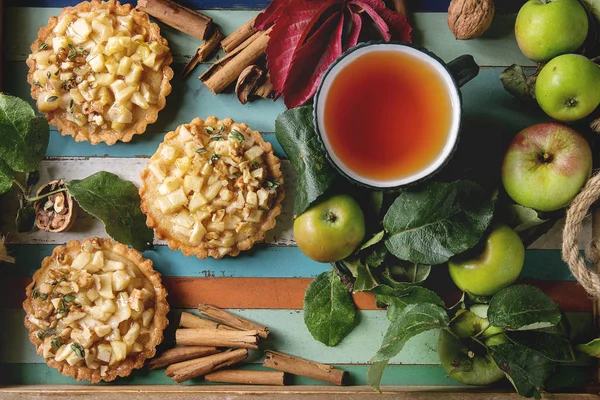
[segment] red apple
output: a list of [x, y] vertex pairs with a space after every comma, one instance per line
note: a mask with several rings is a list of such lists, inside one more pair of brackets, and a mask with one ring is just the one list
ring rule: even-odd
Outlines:
[[551, 211], [559, 209], [569, 204], [590, 177], [592, 166], [592, 154], [589, 144], [583, 136], [573, 129], [560, 123], [549, 122], [537, 124], [529, 127], [518, 133], [513, 139], [507, 150], [502, 167], [502, 182], [509, 196], [517, 203], [540, 211]]

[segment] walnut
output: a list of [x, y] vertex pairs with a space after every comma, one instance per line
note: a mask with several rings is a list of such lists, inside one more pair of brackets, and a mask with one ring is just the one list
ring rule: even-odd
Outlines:
[[[76, 213], [75, 203], [67, 190], [55, 193], [49, 196], [35, 202], [34, 207], [36, 216], [35, 221], [36, 226], [41, 230], [52, 232], [60, 232], [68, 230], [72, 225], [75, 219]], [[37, 193], [38, 196], [66, 187], [66, 182], [59, 180], [55, 180], [50, 182], [39, 189]]]
[[490, 27], [495, 13], [495, 8], [493, 0], [452, 0], [449, 7], [447, 21], [451, 31], [457, 39], [462, 40], [472, 39], [480, 36]]

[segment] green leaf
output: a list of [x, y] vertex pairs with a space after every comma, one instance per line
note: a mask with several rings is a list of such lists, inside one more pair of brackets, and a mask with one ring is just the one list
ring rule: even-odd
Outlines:
[[104, 171], [100, 171], [84, 179], [71, 181], [68, 185], [69, 194], [77, 201], [84, 211], [100, 219], [104, 223], [107, 233], [116, 241], [133, 246], [136, 250], [143, 251], [151, 248], [154, 235], [152, 230], [145, 225], [146, 218], [140, 208], [141, 200], [136, 186], [129, 181], [121, 179], [117, 175]]
[[384, 237], [385, 232], [383, 231], [377, 232], [379, 233], [374, 234], [374, 236], [362, 245], [359, 250], [363, 250], [376, 244], [382, 241]]
[[304, 321], [309, 331], [314, 338], [328, 346], [336, 346], [354, 327], [356, 312], [352, 297], [345, 286], [342, 283], [338, 275], [333, 270], [329, 270], [318, 275], [311, 283], [306, 291], [304, 299]]
[[443, 300], [435, 293], [429, 289], [418, 286], [409, 287], [404, 290], [394, 289], [384, 285], [383, 284], [371, 291], [376, 293], [376, 299], [379, 304], [384, 304], [388, 305], [386, 317], [391, 321], [395, 321], [398, 318], [400, 314], [408, 305], [422, 303], [427, 303], [434, 304], [441, 307], [445, 307]]
[[26, 102], [19, 98], [0, 93], [0, 157], [13, 171], [22, 172], [34, 172], [45, 155], [49, 139], [49, 127], [45, 118], [36, 116], [32, 107]]
[[530, 101], [535, 99], [535, 76], [527, 76], [522, 66], [514, 64], [500, 74], [500, 79], [506, 91], [514, 97], [523, 101]]
[[365, 263], [368, 265], [376, 268], [383, 264], [389, 252], [386, 247], [382, 243], [382, 245], [375, 246], [371, 253], [365, 258]]
[[367, 373], [367, 383], [373, 388], [378, 391], [380, 391], [380, 384], [384, 371], [388, 364], [388, 360], [383, 360], [385, 361], [374, 362], [369, 369]]
[[505, 343], [493, 347], [491, 355], [497, 365], [506, 375], [520, 395], [527, 397], [541, 398], [538, 388], [540, 388], [554, 369], [554, 363], [543, 357], [537, 353], [521, 345], [514, 343]]
[[577, 350], [585, 353], [593, 357], [600, 358], [600, 338], [597, 338], [585, 344], [580, 344], [576, 346]]
[[514, 285], [502, 290], [492, 297], [488, 312], [488, 317], [491, 324], [497, 327], [506, 328], [512, 330], [530, 330], [543, 328], [556, 325], [561, 319], [561, 313], [557, 305], [539, 289], [535, 287], [527, 285]]
[[305, 211], [321, 196], [330, 189], [334, 182], [337, 174], [327, 161], [325, 151], [318, 138], [314, 128], [313, 117], [313, 105], [308, 105], [295, 108], [284, 112], [277, 117], [275, 125], [276, 138], [283, 148], [295, 170], [297, 177], [297, 182], [294, 200], [294, 218], [300, 215]]
[[398, 258], [416, 263], [435, 265], [446, 262], [453, 256], [467, 250], [476, 245], [492, 221], [495, 204], [478, 184], [468, 181], [433, 182], [419, 188], [405, 191], [400, 194], [387, 212], [383, 221], [384, 227], [389, 236], [385, 242], [387, 249]]
[[587, 7], [593, 16], [596, 21], [596, 22], [600, 22], [600, 0], [581, 0]]
[[384, 337], [382, 345], [380, 349], [371, 360], [375, 362], [389, 360], [400, 352], [408, 340], [416, 335], [429, 330], [441, 328], [448, 326], [449, 320], [447, 313], [443, 308], [437, 305], [429, 303], [408, 304], [391, 323]]
[[374, 277], [371, 271], [369, 265], [361, 264], [357, 265], [356, 273], [356, 277], [353, 290], [356, 294], [356, 292], [367, 291], [372, 289], [379, 285], [379, 283]]
[[399, 283], [408, 283], [419, 284], [425, 281], [428, 277], [431, 271], [431, 266], [427, 265], [417, 264], [398, 260], [398, 264], [389, 266], [383, 274], [383, 281], [393, 287]]
[[6, 193], [12, 188], [14, 176], [13, 177], [13, 172], [0, 158], [0, 194]]
[[537, 211], [531, 208], [522, 206], [517, 204], [511, 204], [511, 208], [513, 216], [511, 226], [515, 231], [519, 233], [540, 225], [548, 221], [546, 219], [541, 219]]
[[507, 332], [507, 335], [512, 342], [522, 345], [536, 352], [546, 358], [552, 361], [563, 362], [570, 362], [575, 360], [575, 356], [569, 339], [555, 331], [543, 330], [535, 331], [515, 331]]

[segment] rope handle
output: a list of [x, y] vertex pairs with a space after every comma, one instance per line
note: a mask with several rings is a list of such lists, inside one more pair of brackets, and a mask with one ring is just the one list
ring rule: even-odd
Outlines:
[[[566, 214], [565, 226], [563, 232], [562, 257], [567, 264], [572, 274], [583, 288], [594, 298], [600, 298], [600, 276], [586, 265], [586, 260], [581, 255], [579, 248], [579, 238], [583, 221], [592, 205], [600, 198], [600, 173], [597, 173], [589, 179], [583, 189], [575, 198], [572, 202]], [[595, 237], [586, 252], [587, 261], [594, 264], [600, 261], [600, 241]]]

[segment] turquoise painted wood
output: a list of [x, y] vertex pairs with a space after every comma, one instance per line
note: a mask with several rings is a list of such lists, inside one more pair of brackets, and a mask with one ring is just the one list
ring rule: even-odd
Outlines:
[[[180, 251], [173, 251], [164, 246], [156, 246], [155, 250], [145, 252], [144, 256], [152, 260], [158, 270], [163, 276], [172, 277], [182, 277], [186, 276], [203, 277], [213, 276], [218, 277], [242, 277], [261, 278], [270, 277], [291, 278], [295, 277], [306, 278], [313, 277], [329, 268], [329, 265], [315, 262], [305, 257], [297, 247], [290, 247], [257, 245], [256, 249], [247, 254], [241, 254], [235, 258], [225, 258], [220, 260], [208, 259], [203, 260], [185, 257]], [[526, 254], [522, 277], [552, 281], [574, 281], [573, 277], [561, 258], [560, 250], [528, 250]], [[52, 253], [54, 245], [16, 245], [14, 249], [14, 255], [19, 261], [19, 265], [14, 267], [10, 266], [4, 268], [2, 272], [6, 276], [31, 276], [41, 263], [42, 259]]]
[[[336, 347], [328, 347], [321, 343], [313, 340], [303, 322], [303, 312], [299, 310], [270, 310], [245, 309], [231, 311], [241, 316], [269, 326], [271, 333], [268, 339], [261, 342], [261, 349], [272, 349], [297, 355], [320, 362], [334, 364], [363, 364], [371, 358], [379, 348], [389, 322], [382, 311], [366, 310], [358, 311], [358, 328], [353, 331]], [[0, 357], [0, 362], [9, 363], [44, 363], [28, 340], [27, 331], [22, 323], [25, 313], [21, 310], [5, 310], [0, 317], [0, 321], [6, 328], [0, 334], [3, 343], [11, 343], [11, 346], [3, 347]], [[438, 365], [437, 344], [438, 330], [425, 332], [411, 339], [400, 353], [390, 360], [390, 364], [417, 365]], [[574, 337], [584, 340], [590, 338], [591, 317], [590, 313], [569, 312], [567, 315]], [[261, 362], [262, 353], [252, 351], [249, 359], [251, 363]], [[165, 336], [167, 345], [173, 344], [173, 327], [167, 329]], [[589, 359], [585, 358], [572, 365], [589, 365]], [[177, 314], [181, 310], [174, 310], [171, 314]], [[196, 313], [195, 309], [186, 311]]]

